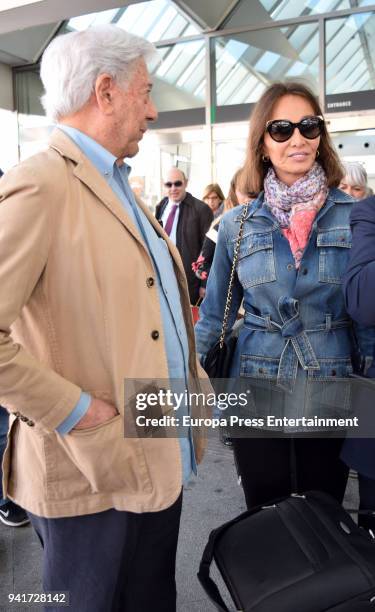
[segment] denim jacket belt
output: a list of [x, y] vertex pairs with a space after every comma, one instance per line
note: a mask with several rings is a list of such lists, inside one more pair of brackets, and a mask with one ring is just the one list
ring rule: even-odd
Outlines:
[[332, 321], [332, 316], [327, 313], [325, 324], [320, 324], [311, 329], [305, 330], [299, 314], [299, 302], [293, 298], [283, 296], [279, 299], [278, 310], [282, 324], [273, 321], [269, 315], [262, 317], [246, 311], [244, 320], [245, 326], [251, 329], [273, 333], [280, 333], [285, 338], [286, 342], [280, 358], [277, 380], [277, 386], [284, 388], [289, 391], [293, 390], [299, 363], [304, 370], [319, 370], [320, 366], [307, 334], [320, 331], [329, 331], [335, 328], [352, 326], [350, 319]]

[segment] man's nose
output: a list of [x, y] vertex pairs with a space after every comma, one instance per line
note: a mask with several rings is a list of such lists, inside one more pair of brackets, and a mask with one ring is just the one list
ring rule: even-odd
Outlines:
[[158, 116], [158, 112], [156, 107], [152, 99], [149, 100], [147, 111], [147, 121], [156, 121]]

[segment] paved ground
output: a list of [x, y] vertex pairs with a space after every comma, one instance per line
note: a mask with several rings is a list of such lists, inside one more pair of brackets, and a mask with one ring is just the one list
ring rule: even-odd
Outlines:
[[[237, 483], [232, 452], [217, 440], [210, 440], [206, 459], [200, 470], [198, 478], [194, 478], [185, 489], [181, 531], [177, 562], [178, 612], [214, 612], [214, 608], [207, 600], [197, 580], [196, 575], [202, 551], [211, 530], [243, 511], [245, 507], [241, 489]], [[41, 565], [41, 548], [37, 538], [30, 527], [16, 528], [6, 527], [0, 523], [0, 612], [15, 612], [27, 609], [6, 606], [7, 594], [11, 592], [37, 592], [42, 589], [40, 583]], [[356, 502], [356, 482], [350, 479], [347, 492], [346, 507], [352, 507]]]

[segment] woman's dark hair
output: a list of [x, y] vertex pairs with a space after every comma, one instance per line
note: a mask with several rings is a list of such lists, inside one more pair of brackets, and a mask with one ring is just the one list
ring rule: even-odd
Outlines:
[[[246, 158], [240, 180], [240, 190], [246, 193], [258, 194], [263, 188], [263, 182], [271, 163], [263, 161], [263, 146], [266, 122], [270, 119], [275, 104], [284, 96], [291, 95], [302, 97], [310, 103], [316, 115], [322, 115], [322, 111], [317, 98], [308, 86], [298, 82], [276, 82], [265, 91], [255, 106], [251, 116]], [[317, 160], [325, 171], [329, 187], [337, 187], [344, 174], [340, 161], [331, 141], [325, 124], [320, 139], [318, 152], [319, 156]]]

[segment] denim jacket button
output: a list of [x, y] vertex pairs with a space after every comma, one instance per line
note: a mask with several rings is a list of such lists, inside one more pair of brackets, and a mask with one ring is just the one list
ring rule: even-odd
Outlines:
[[287, 270], [290, 271], [294, 269], [294, 265], [290, 263], [287, 265]]
[[308, 269], [306, 268], [305, 268], [302, 270], [302, 274], [305, 275], [309, 274], [308, 273]]

